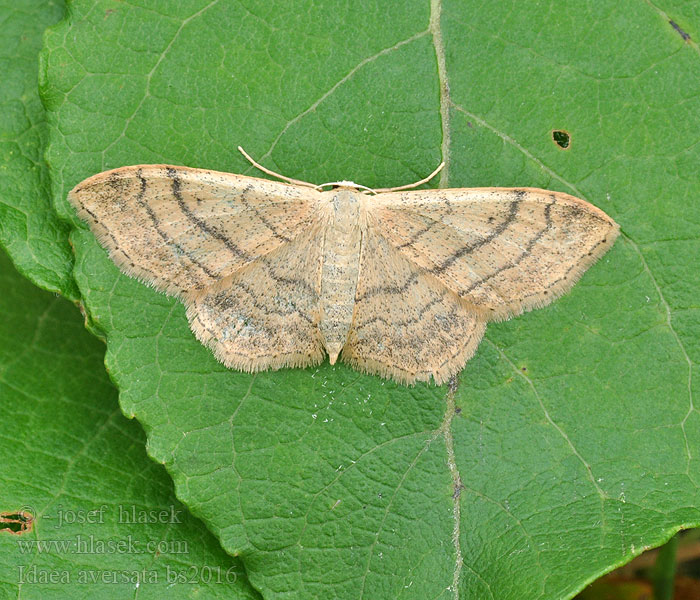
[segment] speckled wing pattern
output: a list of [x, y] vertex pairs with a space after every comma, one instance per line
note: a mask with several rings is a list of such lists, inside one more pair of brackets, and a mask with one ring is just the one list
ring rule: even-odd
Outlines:
[[126, 273], [184, 301], [193, 332], [228, 367], [249, 371], [320, 364], [327, 351], [333, 364], [342, 346], [341, 359], [358, 369], [409, 384], [432, 379], [441, 384], [458, 372], [475, 352], [489, 320], [503, 319], [548, 303], [569, 289], [587, 268], [611, 246], [618, 233], [617, 223], [593, 205], [563, 193], [529, 188], [480, 188], [407, 191], [367, 195], [348, 186], [324, 193], [308, 187], [219, 172], [164, 165], [136, 165], [98, 174], [77, 185], [68, 196], [80, 216], [87, 221], [116, 264]]
[[402, 383], [430, 380], [431, 376], [439, 383], [444, 382], [472, 357], [485, 331], [485, 322], [454, 293], [402, 255], [371, 225], [363, 237], [363, 245], [353, 321], [342, 355], [343, 360], [366, 372], [388, 375]]
[[193, 333], [227, 366], [249, 371], [286, 366], [304, 366], [320, 363], [324, 355], [318, 332], [318, 305], [321, 232], [319, 228], [318, 191], [234, 174], [164, 165], [141, 165], [113, 170], [91, 177], [75, 187], [68, 196], [82, 218], [87, 221], [116, 264], [128, 275], [134, 276], [164, 292], [176, 295], [184, 302]]
[[609, 216], [589, 203], [564, 193], [531, 188], [469, 188], [382, 193], [370, 199], [353, 323], [342, 357], [358, 369], [383, 374], [405, 383], [432, 378], [442, 384], [463, 367], [476, 350], [489, 320], [501, 320], [547, 304], [570, 289], [591, 264], [606, 252], [618, 235], [619, 227]]
[[325, 355], [318, 327], [320, 319], [319, 308], [322, 231], [311, 226], [294, 239], [206, 289], [186, 298], [188, 319], [197, 338], [212, 349], [219, 360], [225, 364], [246, 371], [257, 371], [262, 368], [301, 367], [320, 363]]
[[618, 226], [607, 214], [588, 203], [565, 193], [532, 188], [465, 188], [380, 194], [372, 208], [371, 225], [402, 255], [413, 263], [421, 273], [430, 275], [467, 302], [480, 317], [488, 320], [508, 318], [530, 309], [544, 306], [571, 288], [587, 268], [608, 250], [618, 236]]
[[318, 191], [266, 180], [207, 170], [165, 165], [137, 165], [100, 173], [83, 181], [69, 193], [69, 199], [76, 208], [79, 216], [88, 223], [115, 263], [127, 273], [169, 294], [178, 296], [204, 289], [286, 243], [317, 220]]

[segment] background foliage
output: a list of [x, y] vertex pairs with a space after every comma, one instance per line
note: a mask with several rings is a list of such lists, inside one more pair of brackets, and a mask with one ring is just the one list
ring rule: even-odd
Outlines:
[[[68, 18], [47, 31], [40, 75], [42, 100], [48, 111], [48, 160], [57, 214], [74, 225], [75, 276], [92, 327], [107, 339], [107, 369], [120, 390], [121, 409], [144, 424], [149, 454], [169, 469], [178, 498], [211, 529], [227, 552], [240, 556], [251, 583], [266, 597], [373, 598], [567, 598], [593, 579], [682, 528], [699, 524], [697, 366], [700, 351], [697, 264], [700, 259], [696, 124], [700, 89], [697, 3], [581, 2], [563, 9], [558, 3], [401, 2], [322, 3], [74, 0], [68, 7]], [[550, 307], [489, 328], [484, 343], [462, 373], [456, 390], [430, 386], [402, 387], [337, 366], [252, 376], [223, 369], [190, 334], [181, 305], [120, 274], [64, 201], [68, 190], [87, 175], [124, 164], [163, 162], [245, 173], [252, 171], [234, 149], [239, 144], [278, 172], [310, 181], [351, 179], [370, 186], [390, 186], [421, 178], [446, 155], [442, 186], [523, 185], [565, 190], [600, 206], [621, 224], [623, 237], [568, 295]], [[29, 246], [38, 256], [65, 243], [46, 236]], [[551, 139], [554, 128], [568, 131], [572, 145], [564, 151]], [[30, 196], [28, 214], [47, 214], [40, 191]], [[23, 236], [21, 225], [5, 226], [6, 248]], [[70, 283], [52, 286], [24, 269], [41, 286], [69, 290]], [[19, 205], [13, 188], [3, 203]]]
[[148, 458], [144, 449], [145, 435], [137, 423], [126, 419], [119, 410], [116, 393], [101, 365], [105, 346], [85, 331], [79, 312], [65, 300], [35, 287], [16, 272], [5, 255], [0, 253], [0, 309], [5, 317], [0, 323], [0, 390], [4, 425], [0, 441], [0, 459], [3, 465], [0, 513], [34, 515], [34, 523], [26, 533], [0, 531], [0, 598], [133, 598], [137, 591], [139, 598], [259, 598], [249, 585], [240, 561], [227, 555], [206, 528], [175, 498], [172, 483], [163, 468]]
[[49, 187], [49, 171], [43, 159], [48, 133], [45, 113], [37, 90], [37, 56], [41, 46], [41, 35], [47, 26], [56, 22], [64, 12], [63, 3], [32, 0], [19, 4], [10, 0], [0, 0], [0, 71], [2, 78], [0, 89], [0, 245], [9, 253], [18, 269], [38, 285], [46, 289], [59, 292], [72, 299], [78, 295], [71, 275], [72, 255], [68, 242], [68, 226], [60, 222], [52, 208]]

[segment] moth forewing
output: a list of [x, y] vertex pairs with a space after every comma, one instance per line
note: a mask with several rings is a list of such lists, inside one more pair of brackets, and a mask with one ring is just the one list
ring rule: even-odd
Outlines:
[[586, 269], [608, 250], [619, 233], [619, 227], [607, 214], [589, 203], [564, 193], [532, 188], [464, 188], [456, 189], [415, 191], [379, 195], [371, 216], [377, 230], [403, 255], [469, 303], [481, 318], [488, 320], [507, 318], [532, 308], [544, 306], [571, 288]]

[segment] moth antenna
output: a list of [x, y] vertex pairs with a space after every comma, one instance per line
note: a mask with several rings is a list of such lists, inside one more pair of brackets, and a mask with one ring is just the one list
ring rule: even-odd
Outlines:
[[390, 188], [381, 188], [373, 190], [376, 193], [381, 193], [399, 191], [403, 190], [412, 189], [430, 181], [433, 178], [442, 170], [445, 165], [444, 161], [439, 164], [439, 165], [430, 175], [414, 183], [409, 184]]
[[257, 162], [239, 145], [238, 149], [249, 162], [256, 168], [269, 175], [290, 183], [307, 187], [316, 188], [318, 187], [313, 184], [285, 176], [268, 169]]

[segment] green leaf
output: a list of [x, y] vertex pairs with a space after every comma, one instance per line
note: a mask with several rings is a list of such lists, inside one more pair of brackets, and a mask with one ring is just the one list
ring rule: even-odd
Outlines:
[[[67, 21], [53, 28], [46, 39], [44, 101], [51, 112], [51, 158], [58, 211], [75, 222], [76, 275], [88, 312], [107, 337], [107, 365], [120, 390], [121, 408], [146, 426], [151, 456], [167, 465], [180, 499], [213, 530], [227, 551], [241, 555], [252, 583], [269, 597], [320, 598], [569, 598], [594, 578], [700, 520], [697, 393], [700, 321], [696, 267], [700, 258], [696, 128], [700, 94], [697, 37], [680, 12], [676, 23], [692, 36], [685, 40], [660, 8], [628, 1], [486, 5], [473, 2], [319, 3], [186, 1], [181, 3], [74, 1]], [[420, 179], [446, 155], [443, 186], [536, 186], [568, 191], [601, 207], [622, 225], [623, 237], [568, 295], [550, 307], [489, 328], [477, 355], [468, 363], [455, 390], [424, 385], [406, 388], [338, 366], [251, 375], [226, 370], [191, 336], [182, 305], [120, 274], [68, 207], [65, 193], [86, 176], [119, 165], [162, 162], [253, 174], [234, 148], [239, 144], [272, 169], [307, 181], [353, 180], [369, 186], [391, 186]], [[566, 150], [553, 137], [553, 130], [569, 133]]]
[[[172, 483], [163, 469], [145, 455], [143, 429], [123, 417], [117, 403], [117, 395], [102, 368], [103, 345], [85, 331], [79, 313], [69, 302], [32, 286], [13, 269], [7, 257], [0, 251], [0, 309], [4, 317], [0, 323], [0, 394], [4, 428], [0, 440], [0, 461], [4, 467], [0, 500], [0, 595], [5, 598], [135, 598], [254, 598], [259, 596], [248, 586], [240, 561], [225, 554], [213, 536], [174, 498]], [[13, 515], [25, 515], [24, 523], [8, 523]]]
[[72, 279], [72, 255], [68, 240], [68, 228], [58, 220], [51, 203], [48, 169], [43, 160], [43, 153], [48, 134], [45, 111], [41, 104], [37, 87], [38, 57], [44, 29], [58, 20], [64, 11], [63, 3], [44, 0], [0, 0], [0, 71], [2, 78], [0, 89], [0, 245], [8, 252], [18, 269], [36, 284], [48, 290], [60, 292], [71, 299], [77, 297], [77, 290]]

